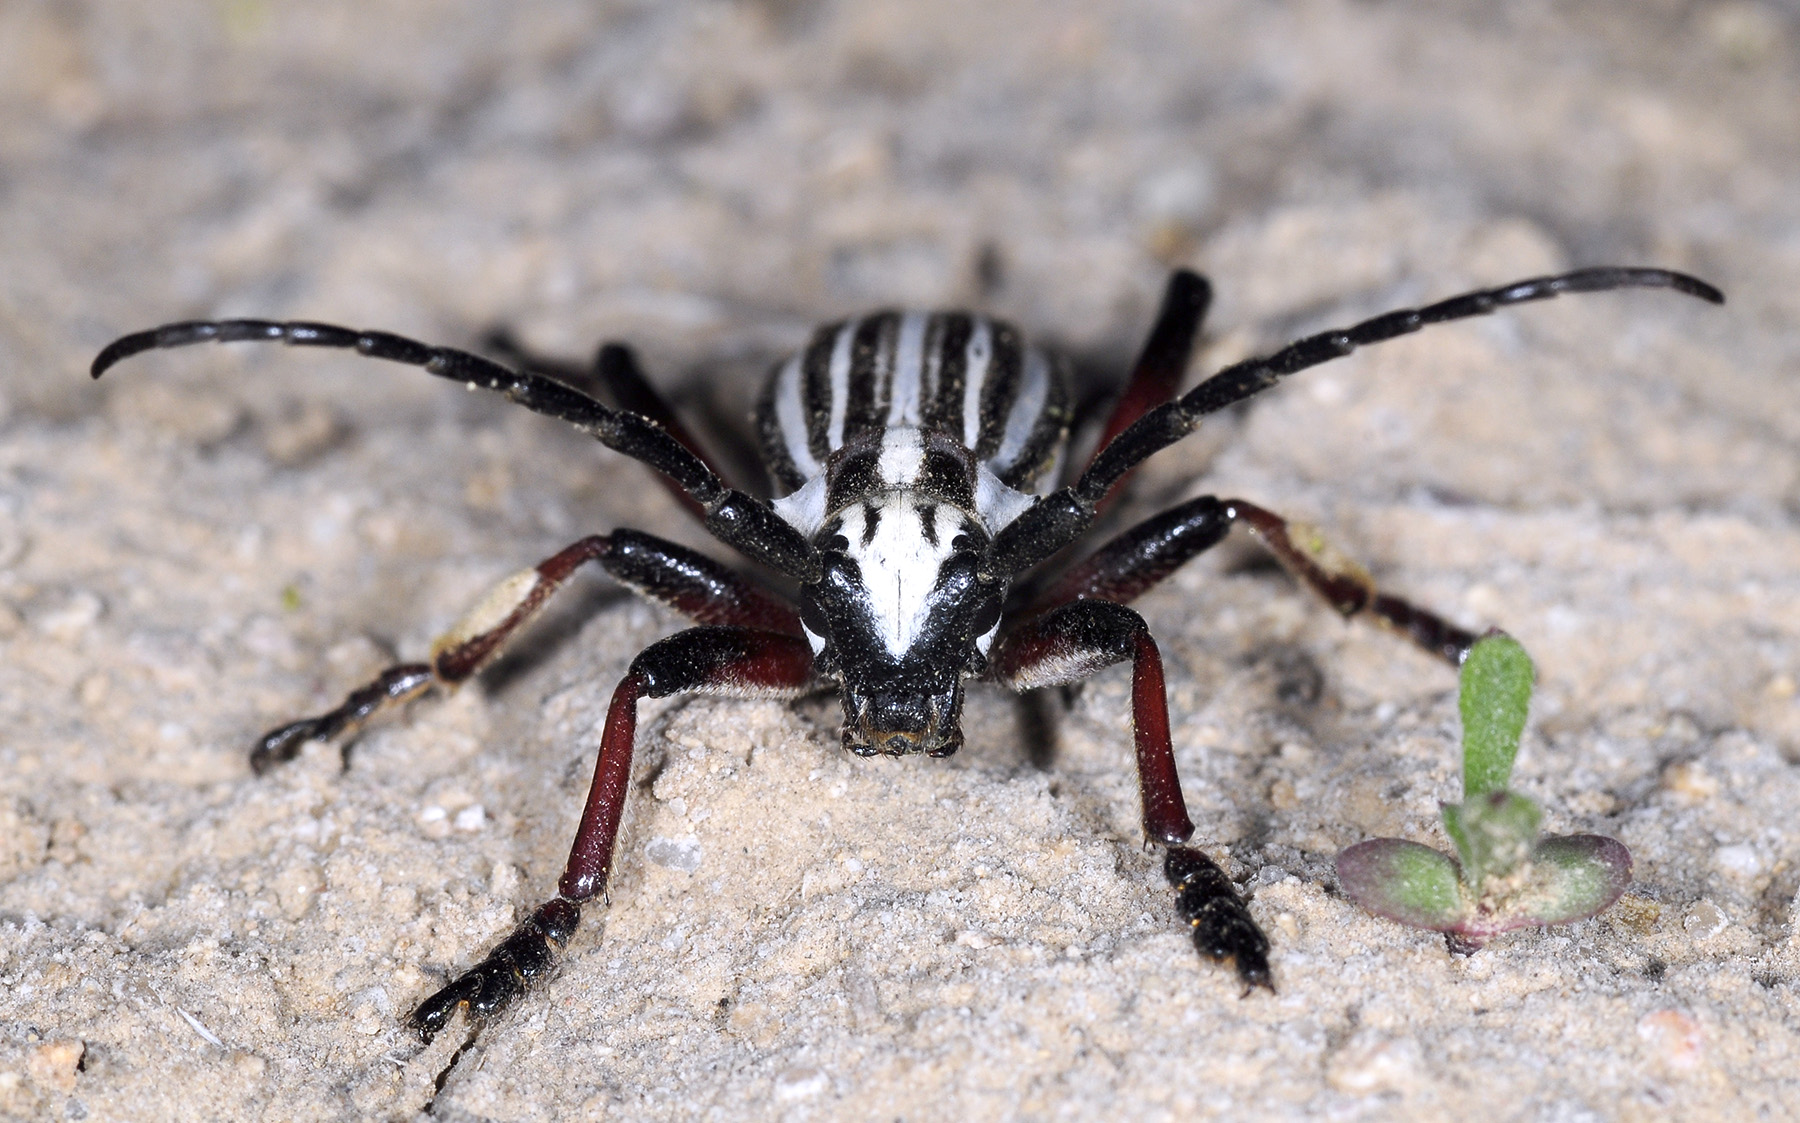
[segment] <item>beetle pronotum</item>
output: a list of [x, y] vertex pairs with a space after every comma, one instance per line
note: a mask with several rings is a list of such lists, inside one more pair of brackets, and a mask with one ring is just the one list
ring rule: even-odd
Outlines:
[[294, 757], [305, 741], [349, 736], [374, 714], [437, 687], [462, 683], [491, 661], [580, 566], [595, 561], [613, 578], [698, 623], [645, 648], [614, 691], [585, 808], [557, 892], [479, 962], [420, 1004], [409, 1021], [428, 1040], [462, 1007], [489, 1018], [547, 973], [577, 925], [582, 906], [605, 889], [630, 777], [639, 699], [688, 692], [794, 697], [829, 681], [843, 696], [843, 745], [856, 755], [951, 754], [960, 746], [963, 681], [976, 676], [1017, 691], [1076, 682], [1111, 664], [1131, 661], [1134, 734], [1144, 834], [1166, 848], [1165, 872], [1199, 951], [1233, 963], [1245, 985], [1269, 985], [1268, 942], [1225, 872], [1188, 841], [1194, 832], [1176, 774], [1159, 648], [1129, 603], [1242, 523], [1281, 563], [1346, 617], [1364, 614], [1455, 666], [1476, 637], [1436, 614], [1380, 591], [1358, 566], [1274, 513], [1242, 500], [1199, 496], [1124, 531], [1072, 565], [1049, 566], [1087, 531], [1112, 492], [1143, 460], [1194, 430], [1204, 418], [1307, 368], [1424, 327], [1566, 293], [1659, 286], [1721, 304], [1719, 290], [1687, 274], [1655, 269], [1592, 268], [1481, 290], [1319, 334], [1227, 367], [1177, 397], [1212, 290], [1196, 273], [1173, 274], [1152, 331], [1084, 469], [1063, 487], [1050, 478], [1068, 435], [1070, 410], [1061, 366], [1003, 321], [964, 312], [882, 312], [819, 328], [802, 350], [773, 368], [755, 413], [761, 451], [780, 497], [768, 503], [731, 487], [620, 345], [602, 347], [595, 372], [619, 408], [544, 373], [513, 369], [469, 352], [320, 323], [240, 320], [179, 322], [116, 339], [93, 360], [93, 377], [135, 353], [208, 341], [263, 340], [343, 349], [420, 368], [565, 421], [657, 471], [716, 538], [798, 586], [792, 599], [685, 547], [628, 529], [585, 538], [502, 582], [433, 646], [429, 661], [392, 666], [331, 711], [271, 730], [250, 754], [257, 773]]

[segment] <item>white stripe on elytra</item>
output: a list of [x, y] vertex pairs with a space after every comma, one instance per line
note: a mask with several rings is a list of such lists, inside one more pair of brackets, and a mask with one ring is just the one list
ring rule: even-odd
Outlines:
[[992, 356], [992, 339], [988, 321], [977, 317], [966, 348], [965, 377], [963, 415], [965, 448], [975, 449], [978, 445], [981, 425], [980, 408], [981, 394]]
[[890, 385], [889, 405], [886, 423], [889, 428], [902, 425], [916, 426], [921, 422], [920, 389], [927, 315], [910, 311], [902, 317], [893, 358], [894, 369]]
[[1025, 351], [1023, 380], [1005, 423], [1004, 437], [992, 460], [997, 469], [1004, 471], [1015, 466], [1040, 418], [1049, 390], [1049, 365], [1042, 353], [1033, 348]]
[[858, 321], [851, 321], [841, 327], [834, 342], [829, 362], [830, 420], [828, 431], [828, 444], [833, 450], [842, 446], [846, 416], [852, 343]]
[[802, 398], [801, 375], [802, 356], [797, 353], [783, 364], [777, 377], [777, 386], [775, 396], [776, 418], [789, 455], [800, 475], [809, 478], [820, 474], [821, 467], [810, 451], [805, 411]]

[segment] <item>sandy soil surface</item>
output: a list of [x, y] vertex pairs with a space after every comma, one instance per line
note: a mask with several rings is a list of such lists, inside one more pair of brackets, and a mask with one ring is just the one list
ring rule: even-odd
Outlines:
[[[1771, 1119], [1800, 1117], [1800, 691], [1800, 9], [1785, 3], [1052, 3], [505, 3], [11, 2], [0, 22], [0, 1117], [35, 1119], [1437, 1119]], [[244, 752], [264, 728], [325, 707], [392, 658], [415, 658], [491, 583], [581, 535], [625, 525], [707, 545], [642, 469], [545, 420], [382, 363], [268, 347], [200, 348], [137, 360], [96, 386], [84, 366], [112, 335], [176, 318], [255, 314], [337, 320], [467, 346], [502, 324], [536, 350], [580, 361], [601, 338], [632, 339], [656, 380], [713, 434], [738, 427], [765, 367], [818, 321], [880, 304], [979, 305], [1066, 349], [1096, 383], [1130, 360], [1170, 267], [1202, 268], [1219, 286], [1202, 368], [1388, 308], [1562, 267], [1614, 262], [1689, 268], [1730, 291], [1726, 309], [1651, 292], [1572, 298], [1402, 340], [1308, 373], [1157, 458], [1135, 492], [1141, 514], [1201, 492], [1243, 496], [1322, 526], [1392, 589], [1526, 642], [1542, 676], [1516, 784], [1547, 805], [1550, 830], [1617, 835], [1637, 858], [1631, 894], [1599, 920], [1504, 938], [1471, 958], [1347, 905], [1330, 870], [1337, 849], [1378, 834], [1438, 843], [1437, 802], [1458, 797], [1453, 676], [1371, 628], [1345, 625], [1242, 545], [1215, 551], [1139, 603], [1164, 647], [1178, 757], [1201, 839], [1252, 891], [1280, 989], [1250, 996], [1189, 948], [1136, 822], [1125, 669], [1095, 678], [1038, 744], [1010, 698], [975, 688], [959, 757], [861, 762], [839, 748], [835, 701], [647, 703], [610, 909], [594, 907], [552, 982], [473, 1038], [459, 1028], [423, 1051], [400, 1027], [411, 1006], [476, 958], [552, 888], [576, 820], [607, 694], [636, 651], [681, 622], [592, 577], [481, 683], [369, 730], [348, 763], [325, 744], [256, 779]]]

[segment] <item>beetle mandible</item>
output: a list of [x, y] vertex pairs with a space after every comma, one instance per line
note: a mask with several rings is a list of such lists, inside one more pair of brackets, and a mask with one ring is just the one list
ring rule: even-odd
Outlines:
[[585, 538], [502, 582], [433, 645], [429, 661], [392, 666], [329, 712], [269, 731], [250, 753], [256, 773], [293, 758], [306, 740], [350, 737], [369, 717], [434, 688], [460, 685], [495, 658], [579, 567], [594, 561], [618, 582], [691, 618], [698, 625], [651, 644], [633, 662], [611, 698], [589, 795], [557, 892], [484, 958], [416, 1007], [409, 1024], [428, 1041], [465, 1005], [475, 1019], [492, 1017], [550, 971], [588, 902], [605, 890], [630, 777], [639, 699], [691, 692], [793, 697], [830, 682], [842, 693], [844, 746], [857, 755], [952, 754], [960, 746], [963, 682], [979, 677], [1016, 691], [1077, 682], [1114, 663], [1132, 662], [1132, 717], [1145, 838], [1166, 848], [1164, 869], [1198, 950], [1216, 960], [1231, 959], [1245, 987], [1270, 985], [1268, 942], [1226, 873], [1196, 847], [1175, 766], [1159, 648], [1129, 603], [1241, 524], [1291, 572], [1346, 617], [1364, 614], [1455, 667], [1477, 637], [1434, 613], [1377, 589], [1365, 572], [1303, 528], [1245, 500], [1199, 496], [1134, 526], [1062, 569], [1048, 565], [1085, 534], [1116, 488], [1146, 458], [1190, 433], [1209, 415], [1271, 387], [1283, 377], [1420, 328], [1563, 294], [1655, 286], [1722, 304], [1720, 290], [1683, 272], [1604, 266], [1525, 280], [1375, 317], [1233, 364], [1177, 395], [1212, 293], [1206, 279], [1186, 270], [1172, 274], [1151, 332], [1084, 468], [1062, 487], [1051, 472], [1069, 436], [1070, 411], [1062, 366], [1003, 321], [965, 312], [881, 312], [819, 328], [804, 348], [773, 368], [755, 412], [762, 455], [780, 497], [767, 503], [731, 486], [619, 344], [601, 348], [594, 373], [617, 407], [539, 370], [513, 368], [466, 351], [321, 323], [245, 319], [177, 322], [117, 339], [94, 358], [92, 376], [142, 351], [199, 343], [260, 340], [342, 349], [423, 369], [564, 421], [654, 469], [718, 540], [798, 585], [792, 601], [700, 553], [627, 528]]

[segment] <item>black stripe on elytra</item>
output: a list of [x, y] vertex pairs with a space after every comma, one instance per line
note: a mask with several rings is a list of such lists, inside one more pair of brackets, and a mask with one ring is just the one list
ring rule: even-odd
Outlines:
[[865, 503], [863, 507], [864, 523], [862, 534], [862, 545], [866, 546], [872, 542], [880, 523], [882, 515], [881, 509], [872, 503]]
[[899, 319], [898, 312], [884, 311], [867, 316], [855, 323], [852, 338], [843, 436], [846, 443], [856, 434], [881, 427], [885, 420], [883, 385], [884, 377], [891, 373], [894, 349], [894, 328]]
[[1065, 366], [1056, 356], [1046, 356], [1048, 367], [1046, 372], [1048, 383], [1044, 402], [1021, 451], [1011, 464], [996, 473], [1004, 484], [1016, 488], [1023, 488], [1036, 478], [1054, 458], [1057, 449], [1065, 438], [1071, 420]]
[[800, 379], [801, 399], [807, 427], [807, 444], [814, 457], [822, 464], [827, 460], [830, 451], [829, 428], [833, 397], [830, 380], [830, 362], [836, 339], [844, 323], [822, 326], [814, 335], [803, 354]]
[[780, 423], [776, 402], [784, 360], [771, 370], [760, 394], [755, 412], [757, 435], [763, 463], [780, 492], [791, 491], [803, 485], [805, 478], [794, 462], [788, 449], [787, 436]]
[[928, 418], [935, 399], [935, 389], [941, 376], [943, 357], [940, 350], [945, 330], [946, 315], [935, 312], [926, 318], [925, 329], [922, 335], [920, 353], [920, 370], [915, 392], [914, 415], [921, 419], [921, 424], [929, 426]]
[[998, 451], [1004, 439], [1008, 418], [1018, 396], [1023, 376], [1023, 358], [1021, 345], [1017, 332], [1009, 325], [995, 321], [991, 323], [992, 355], [980, 399], [980, 426], [974, 451], [979, 459], [990, 460]]
[[961, 443], [963, 439], [963, 410], [964, 388], [967, 370], [967, 348], [974, 324], [972, 316], [961, 313], [947, 313], [942, 316], [943, 326], [936, 352], [939, 357], [939, 377], [934, 388], [935, 394], [924, 414], [924, 427], [944, 434]]

